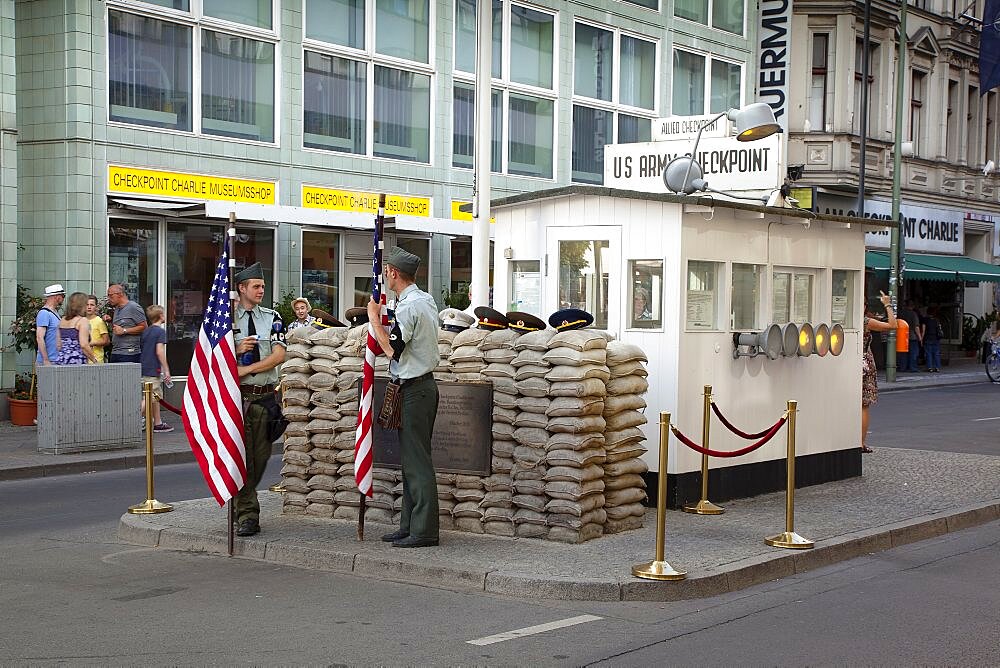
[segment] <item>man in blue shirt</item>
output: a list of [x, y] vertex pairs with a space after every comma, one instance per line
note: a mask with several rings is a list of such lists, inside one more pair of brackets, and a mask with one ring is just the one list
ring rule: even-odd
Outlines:
[[415, 286], [414, 279], [420, 258], [397, 246], [390, 250], [385, 261], [386, 287], [398, 294], [393, 327], [388, 334], [381, 324], [381, 306], [371, 299], [368, 306], [369, 321], [382, 351], [391, 358], [390, 373], [401, 385], [401, 423], [399, 431], [400, 453], [404, 486], [399, 530], [381, 537], [383, 541], [390, 542], [396, 547], [412, 548], [439, 545], [439, 511], [436, 481], [431, 454], [431, 440], [438, 403], [438, 390], [432, 373], [439, 363], [440, 356], [437, 345], [438, 321], [437, 307], [432, 297]]
[[65, 298], [65, 290], [61, 284], [54, 284], [46, 287], [44, 291], [45, 302], [36, 317], [36, 344], [38, 351], [35, 362], [40, 365], [52, 365], [58, 354], [58, 330], [60, 319], [57, 311], [61, 306]]

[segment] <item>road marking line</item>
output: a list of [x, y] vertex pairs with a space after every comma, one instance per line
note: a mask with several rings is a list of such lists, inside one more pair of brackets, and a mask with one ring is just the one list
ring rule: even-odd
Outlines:
[[467, 641], [467, 644], [482, 646], [541, 633], [553, 630], [593, 621], [601, 620], [602, 617], [591, 615], [583, 615], [506, 632], [473, 640]]
[[990, 418], [984, 418], [974, 419], [971, 421], [983, 421], [1000, 420], [1000, 417], [988, 417]]

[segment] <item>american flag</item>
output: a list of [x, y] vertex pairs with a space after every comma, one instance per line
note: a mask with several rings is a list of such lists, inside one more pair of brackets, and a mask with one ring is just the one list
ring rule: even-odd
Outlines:
[[183, 421], [188, 440], [208, 486], [221, 507], [243, 487], [246, 477], [246, 462], [243, 432], [244, 424], [236, 361], [229, 288], [228, 250], [223, 250], [217, 268], [191, 364], [183, 400]]
[[[382, 351], [374, 335], [373, 326], [369, 323], [363, 370], [362, 391], [356, 433], [355, 460], [354, 464], [356, 483], [361, 494], [372, 497], [372, 465], [373, 461], [372, 448], [373, 403], [375, 364], [377, 355]], [[387, 325], [387, 312], [385, 298], [382, 287], [382, 252], [383, 248], [382, 229], [384, 214], [384, 204], [381, 197], [373, 237], [373, 266], [372, 299], [381, 304], [382, 324]]]

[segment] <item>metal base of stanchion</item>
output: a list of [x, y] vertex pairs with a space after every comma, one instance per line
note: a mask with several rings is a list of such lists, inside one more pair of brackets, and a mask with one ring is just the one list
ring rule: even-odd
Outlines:
[[694, 504], [688, 504], [683, 506], [683, 511], [689, 513], [703, 515], [717, 515], [725, 513], [725, 509], [707, 500], [702, 500]]
[[276, 483], [268, 486], [268, 491], [278, 493], [284, 493], [288, 491], [284, 486], [283, 483]]
[[666, 561], [654, 561], [633, 566], [632, 571], [633, 576], [646, 579], [659, 580], [682, 580], [686, 578], [686, 571], [679, 571], [675, 569]]
[[155, 514], [173, 511], [173, 506], [169, 504], [163, 503], [153, 499], [149, 499], [139, 504], [128, 507], [128, 513], [135, 514]]
[[764, 540], [767, 545], [775, 547], [791, 549], [808, 549], [814, 547], [814, 542], [800, 536], [796, 533], [787, 531], [777, 535], [765, 538]]

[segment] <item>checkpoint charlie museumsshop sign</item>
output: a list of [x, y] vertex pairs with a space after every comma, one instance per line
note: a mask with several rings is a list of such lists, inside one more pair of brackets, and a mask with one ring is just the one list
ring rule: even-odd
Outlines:
[[230, 201], [272, 205], [276, 203], [276, 183], [269, 181], [263, 181], [146, 169], [141, 168], [110, 165], [108, 169], [108, 192], [185, 199]]
[[[906, 251], [920, 251], [947, 254], [964, 254], [964, 211], [960, 210], [903, 204], [899, 207], [903, 220], [904, 247]], [[843, 198], [825, 197], [819, 200], [818, 210], [827, 214], [855, 216], [854, 202]], [[892, 220], [892, 202], [876, 200], [865, 200], [865, 217], [881, 220]], [[880, 248], [888, 249], [890, 245], [890, 229], [880, 229], [866, 232], [865, 239], [866, 247], [875, 249]], [[840, 202], [846, 206], [837, 206]]]
[[[781, 139], [780, 133], [754, 142], [740, 142], [734, 137], [706, 137], [703, 133], [696, 158], [702, 166], [705, 178], [713, 189], [727, 191], [770, 190], [778, 187]], [[661, 176], [670, 160], [690, 153], [694, 140], [678, 140], [609, 145], [605, 146], [604, 173], [604, 184], [608, 187], [655, 193], [668, 192]]]

